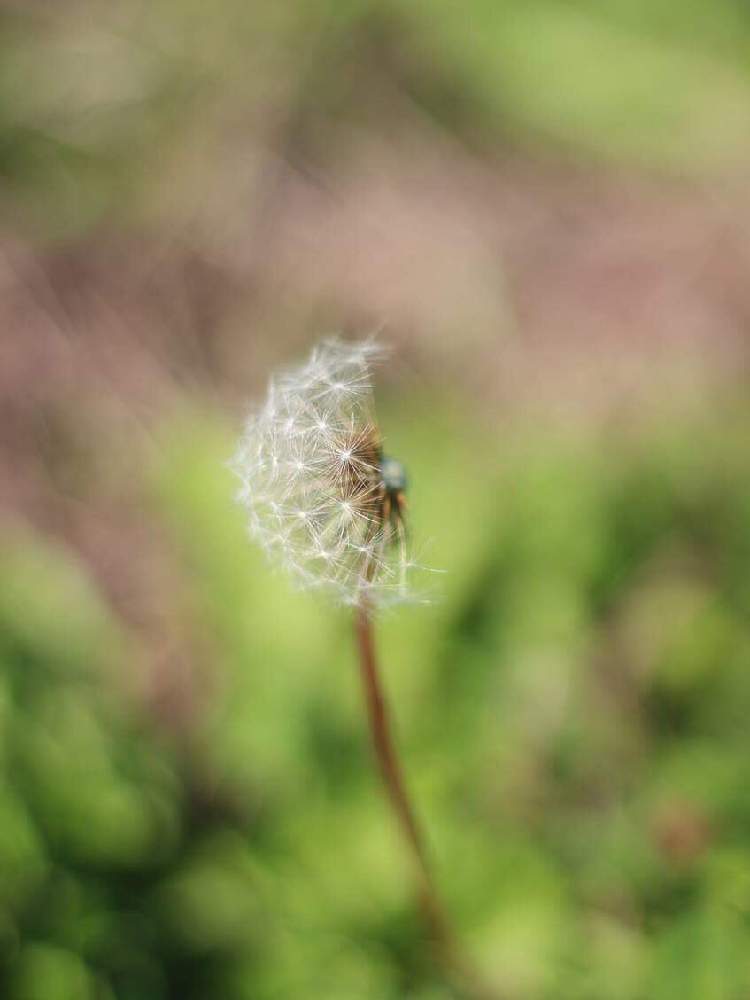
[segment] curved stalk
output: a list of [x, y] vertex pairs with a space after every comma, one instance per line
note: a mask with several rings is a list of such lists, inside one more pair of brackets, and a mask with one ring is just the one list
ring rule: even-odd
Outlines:
[[499, 1000], [479, 983], [476, 976], [462, 959], [451, 926], [436, 889], [429, 864], [425, 840], [416, 818], [392, 737], [387, 708], [379, 674], [371, 618], [368, 607], [363, 603], [356, 610], [356, 630], [361, 676], [372, 743], [383, 782], [400, 830], [408, 847], [415, 869], [419, 904], [438, 960], [451, 977], [459, 980], [462, 988], [477, 1000]]

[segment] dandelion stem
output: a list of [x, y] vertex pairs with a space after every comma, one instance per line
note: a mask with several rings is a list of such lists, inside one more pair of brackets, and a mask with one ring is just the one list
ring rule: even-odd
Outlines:
[[453, 977], [457, 976], [468, 993], [479, 1000], [491, 1000], [492, 994], [479, 984], [477, 978], [462, 959], [449, 921], [435, 887], [428, 859], [425, 840], [418, 823], [405, 782], [391, 733], [387, 707], [379, 675], [371, 618], [368, 606], [363, 602], [358, 607], [356, 613], [356, 630], [361, 674], [371, 738], [380, 772], [399, 827], [406, 841], [415, 866], [419, 902], [438, 961]]

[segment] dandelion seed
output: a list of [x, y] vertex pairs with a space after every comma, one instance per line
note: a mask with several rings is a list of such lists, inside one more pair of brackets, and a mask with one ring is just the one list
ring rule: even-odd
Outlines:
[[400, 463], [383, 457], [381, 438], [374, 419], [371, 364], [384, 356], [380, 348], [372, 339], [353, 344], [332, 338], [315, 347], [307, 362], [272, 378], [263, 407], [250, 416], [232, 466], [242, 482], [237, 498], [247, 509], [250, 535], [277, 561], [281, 562], [303, 587], [325, 588], [341, 603], [359, 605], [365, 599], [373, 606], [409, 598], [408, 572], [414, 564], [408, 555], [403, 518], [405, 479]]

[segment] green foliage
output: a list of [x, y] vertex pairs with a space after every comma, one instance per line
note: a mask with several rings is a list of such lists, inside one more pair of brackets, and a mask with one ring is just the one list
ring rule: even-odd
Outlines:
[[469, 14], [463, 7], [447, 2], [425, 4], [419, 8], [431, 18], [433, 57], [443, 60], [491, 120], [483, 125], [491, 132], [499, 126], [523, 142], [532, 137], [555, 142], [571, 151], [584, 150], [596, 157], [690, 171], [745, 159], [748, 150], [744, 135], [750, 89], [746, 58], [750, 36], [750, 20], [737, 4], [728, 1], [711, 5], [637, 4], [552, 0], [477, 3]]
[[127, 4], [122, 20], [61, 0], [64, 13], [16, 7], [0, 14], [0, 169], [7, 210], [16, 223], [46, 238], [92, 230], [104, 218], [127, 226], [204, 202], [206, 186], [219, 186], [227, 168], [218, 157], [247, 157], [243, 146], [234, 147], [237, 122], [253, 122], [258, 145], [273, 143], [279, 93], [293, 101], [289, 116], [300, 123], [294, 138], [305, 158], [314, 161], [329, 145], [318, 133], [338, 135], [343, 149], [364, 123], [392, 129], [393, 102], [378, 106], [383, 80], [408, 100], [396, 117], [413, 101], [474, 146], [548, 144], [568, 153], [686, 173], [743, 165], [748, 155], [750, 18], [746, 6], [733, 0], [681, 3], [620, 0], [483, 0], [466, 7], [451, 0], [316, 2], [301, 4], [225, 0], [211, 7], [188, 0], [156, 0], [143, 10]]
[[[620, 443], [518, 429], [499, 446], [452, 413], [414, 402], [413, 413], [384, 414], [390, 449], [410, 465], [414, 533], [446, 575], [427, 579], [438, 597], [430, 607], [394, 611], [380, 625], [383, 660], [409, 779], [431, 837], [439, 882], [468, 946], [488, 976], [519, 998], [739, 998], [750, 989], [750, 737], [750, 636], [742, 596], [748, 591], [749, 471], [741, 439], [725, 420], [644, 432]], [[292, 591], [248, 545], [222, 462], [232, 448], [223, 430], [197, 413], [163, 430], [164, 454], [151, 476], [153, 511], [180, 561], [180, 592], [172, 629], [186, 636], [205, 695], [186, 733], [171, 729], [124, 693], [133, 668], [149, 651], [114, 615], [73, 557], [32, 534], [6, 540], [0, 586], [2, 781], [0, 785], [0, 992], [13, 1000], [209, 998], [231, 1000], [295, 997], [444, 999], [453, 995], [433, 967], [412, 897], [409, 870], [371, 765], [347, 616]]]

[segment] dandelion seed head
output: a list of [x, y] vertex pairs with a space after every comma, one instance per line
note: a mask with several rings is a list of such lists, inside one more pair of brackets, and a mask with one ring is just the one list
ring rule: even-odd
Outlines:
[[385, 485], [382, 478], [380, 438], [374, 418], [372, 364], [383, 358], [383, 350], [372, 340], [353, 343], [331, 338], [316, 346], [307, 361], [270, 379], [266, 400], [247, 420], [241, 440], [231, 465], [242, 483], [236, 497], [248, 512], [248, 531], [274, 562], [283, 566], [303, 588], [325, 589], [341, 603], [355, 605], [365, 600], [377, 606], [410, 599], [406, 576], [413, 563], [407, 553], [404, 533], [395, 545], [394, 527], [384, 510]]

